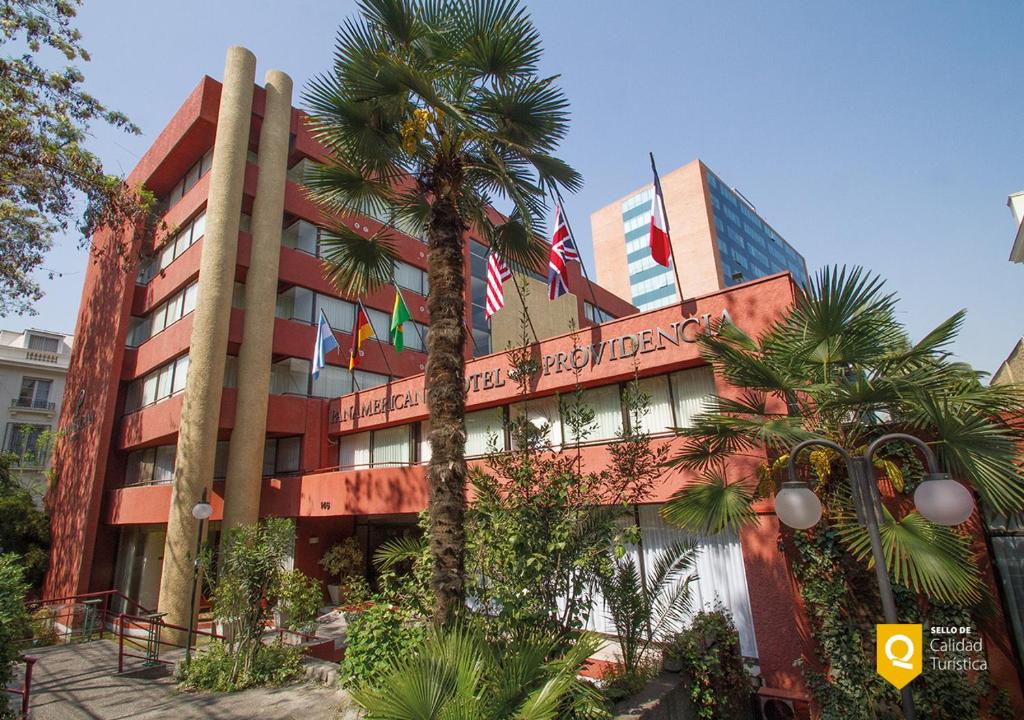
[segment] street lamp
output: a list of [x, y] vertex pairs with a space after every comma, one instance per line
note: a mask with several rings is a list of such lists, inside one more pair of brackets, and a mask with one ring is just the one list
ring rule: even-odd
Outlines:
[[213, 511], [212, 505], [208, 501], [208, 490], [204, 488], [200, 501], [195, 504], [191, 511], [192, 516], [198, 521], [196, 549], [194, 561], [192, 589], [187, 638], [184, 662], [186, 667], [191, 663], [191, 651], [195, 622], [195, 609], [200, 567], [200, 561], [204, 524], [211, 516]]
[[[886, 565], [879, 528], [883, 513], [879, 490], [873, 476], [873, 456], [880, 446], [897, 440], [911, 443], [921, 449], [929, 472], [914, 493], [914, 500], [918, 511], [928, 520], [946, 526], [958, 525], [970, 517], [975, 506], [970, 491], [947, 474], [939, 472], [937, 460], [932, 450], [921, 439], [902, 433], [893, 433], [881, 436], [870, 444], [862, 456], [853, 456], [838, 444], [823, 438], [813, 438], [797, 443], [790, 452], [788, 464], [788, 481], [783, 483], [775, 498], [776, 513], [782, 523], [797, 529], [807, 529], [819, 522], [822, 512], [821, 502], [805, 481], [799, 480], [796, 473], [796, 458], [801, 451], [810, 446], [826, 447], [838, 453], [846, 463], [850, 479], [853, 503], [858, 522], [868, 530], [874, 567], [886, 623], [897, 624], [898, 620], [893, 593]], [[914, 720], [916, 713], [909, 685], [901, 690], [904, 716], [908, 720]]]

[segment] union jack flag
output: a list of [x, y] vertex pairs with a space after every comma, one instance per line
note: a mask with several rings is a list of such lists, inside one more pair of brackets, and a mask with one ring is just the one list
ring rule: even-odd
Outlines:
[[579, 261], [580, 257], [563, 215], [560, 205], [556, 205], [555, 227], [553, 235], [549, 260], [548, 286], [549, 290], [549, 299], [553, 300], [569, 292], [567, 262], [572, 261]]
[[503, 282], [512, 278], [512, 273], [502, 258], [492, 250], [487, 256], [486, 295], [485, 317], [488, 319], [504, 307]]

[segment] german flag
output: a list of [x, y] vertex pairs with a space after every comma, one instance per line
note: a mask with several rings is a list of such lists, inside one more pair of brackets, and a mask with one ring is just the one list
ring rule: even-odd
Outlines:
[[361, 301], [357, 302], [355, 319], [352, 332], [352, 343], [350, 351], [349, 363], [348, 367], [350, 371], [352, 370], [359, 364], [363, 342], [368, 339], [374, 337], [374, 331], [368, 315]]

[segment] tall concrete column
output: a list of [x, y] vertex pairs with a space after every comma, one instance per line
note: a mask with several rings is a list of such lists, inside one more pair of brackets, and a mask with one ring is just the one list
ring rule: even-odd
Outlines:
[[256, 59], [249, 50], [236, 46], [228, 50], [218, 117], [206, 215], [206, 222], [189, 354], [190, 359], [181, 415], [160, 591], [159, 607], [170, 624], [187, 625], [191, 599], [197, 524], [190, 511], [212, 483], [236, 262], [239, 225], [250, 128]]
[[289, 76], [273, 69], [265, 77], [266, 103], [259, 141], [259, 177], [252, 215], [252, 252], [246, 279], [246, 301], [243, 338], [238, 357], [237, 412], [229, 449], [225, 494], [223, 529], [258, 521], [274, 326], [290, 131], [292, 82]]

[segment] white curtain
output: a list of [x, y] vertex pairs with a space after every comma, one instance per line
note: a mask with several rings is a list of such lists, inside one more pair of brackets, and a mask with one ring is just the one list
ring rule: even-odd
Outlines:
[[373, 442], [372, 462], [375, 467], [386, 467], [407, 466], [410, 462], [410, 452], [411, 446], [410, 441], [411, 425], [403, 425], [382, 430], [374, 431]]
[[510, 418], [515, 419], [525, 413], [529, 420], [538, 430], [544, 426], [548, 428], [546, 439], [554, 448], [558, 448], [562, 443], [562, 428], [557, 396], [548, 397], [530, 400], [524, 403], [519, 403], [510, 407]]
[[370, 466], [370, 432], [364, 432], [341, 437], [339, 441], [339, 466], [343, 469], [364, 469]]
[[648, 413], [641, 418], [642, 427], [647, 433], [655, 434], [667, 432], [674, 424], [673, 411], [669, 386], [668, 378], [664, 376], [658, 376], [640, 380], [638, 384], [639, 390], [649, 398]]
[[[596, 442], [613, 440], [618, 432], [622, 427], [622, 407], [618, 384], [585, 390], [582, 397], [582, 404], [594, 412], [594, 425], [587, 427], [583, 442]], [[566, 425], [564, 433], [567, 444], [575, 440], [573, 429]], [[572, 395], [565, 395], [564, 402], [571, 405], [575, 400]]]
[[[664, 523], [660, 516], [660, 505], [644, 505], [639, 508], [645, 561], [648, 568], [653, 567], [658, 554], [675, 542], [686, 540], [695, 541], [699, 549], [693, 571], [698, 576], [691, 586], [691, 610], [709, 609], [720, 603], [729, 610], [739, 633], [741, 650], [746, 657], [757, 657], [757, 648], [751, 613], [742, 552], [738, 537], [732, 533], [724, 533], [714, 536], [694, 536]], [[614, 627], [603, 598], [598, 590], [595, 597], [588, 628], [597, 632], [614, 634]], [[635, 562], [639, 562], [637, 548], [631, 547], [626, 551]]]
[[504, 449], [504, 432], [501, 407], [466, 414], [465, 418], [466, 428], [466, 441], [465, 452], [466, 456], [478, 456], [487, 454], [490, 450], [490, 436], [497, 435], [497, 449]]
[[420, 463], [425, 465], [429, 462], [432, 456], [432, 450], [429, 438], [430, 430], [429, 421], [421, 421], [420, 426], [419, 459]]
[[317, 397], [330, 398], [338, 397], [352, 392], [352, 382], [351, 375], [347, 369], [338, 366], [328, 365], [321, 369], [317, 378], [313, 380], [312, 389], [312, 395]]
[[679, 427], [690, 427], [695, 416], [710, 409], [711, 399], [715, 392], [714, 376], [711, 367], [702, 367], [674, 373], [670, 376], [676, 409], [676, 421]]
[[161, 446], [156, 448], [153, 478], [153, 483], [157, 484], [164, 483], [171, 483], [173, 476], [176, 453], [176, 446]]

